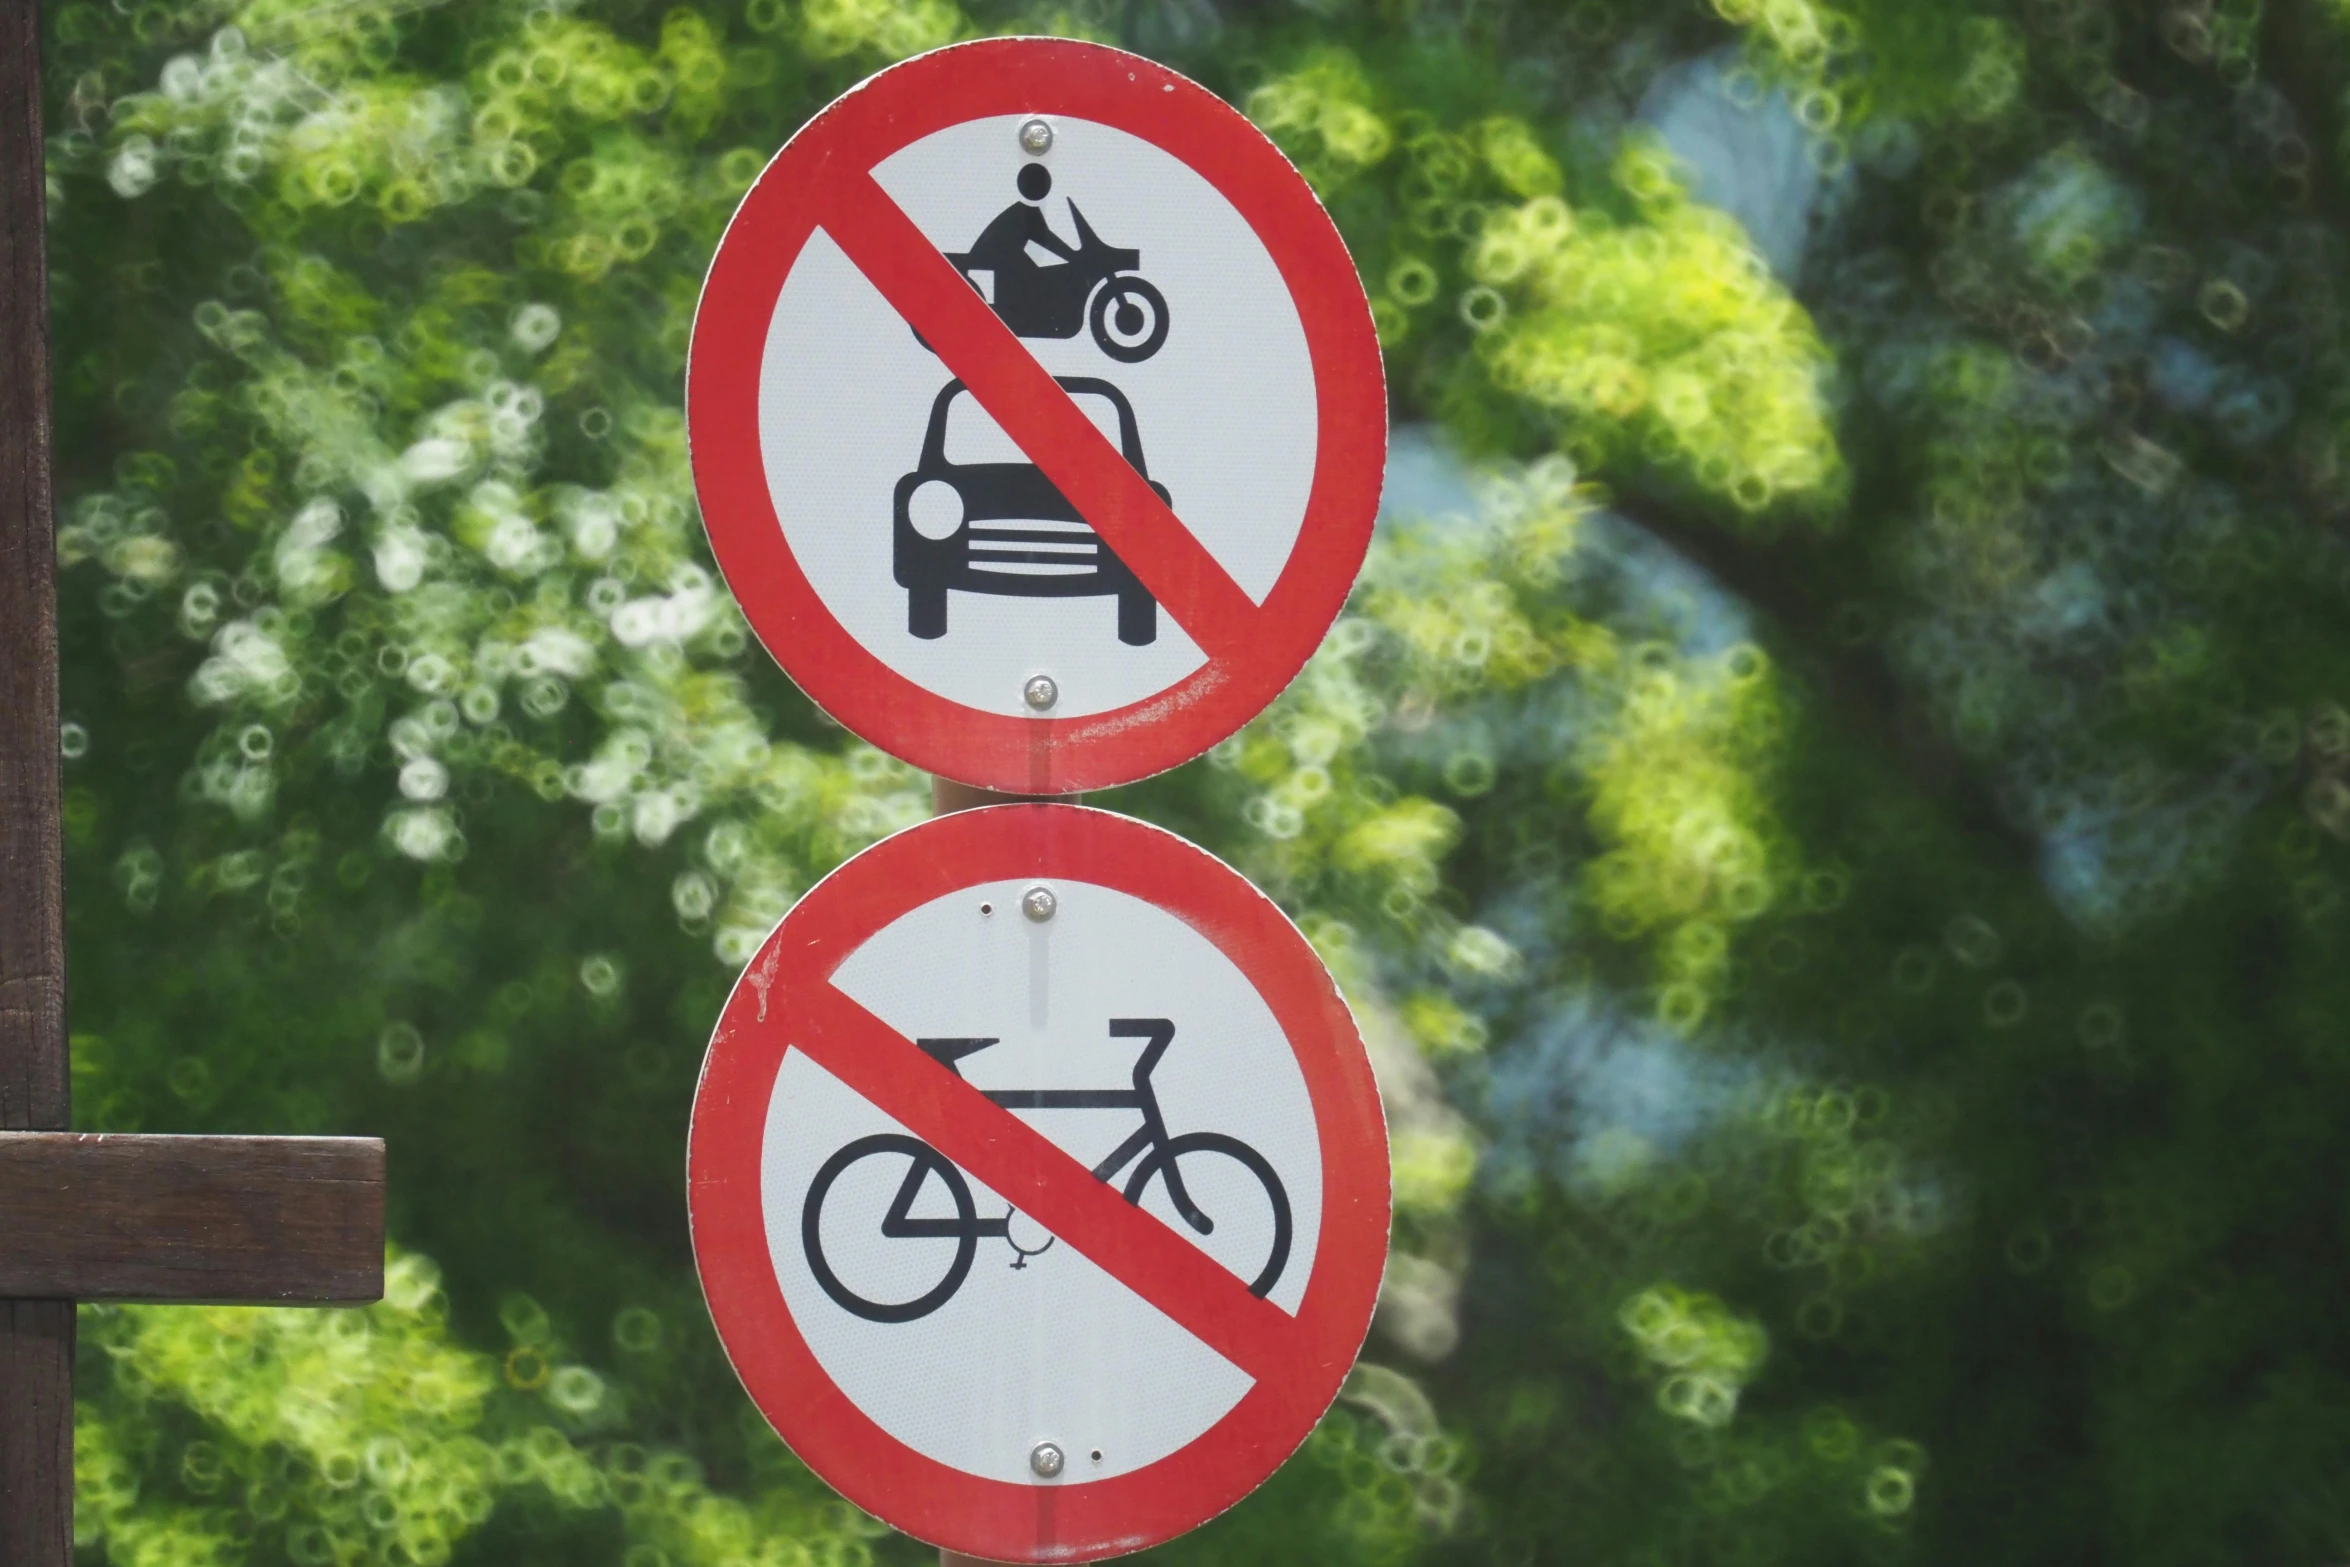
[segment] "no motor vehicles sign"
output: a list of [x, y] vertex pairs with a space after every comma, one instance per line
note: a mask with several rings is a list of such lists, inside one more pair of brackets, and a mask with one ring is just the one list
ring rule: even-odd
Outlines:
[[753, 1399], [809, 1467], [860, 1506], [916, 1537], [995, 1562], [1086, 1561], [1166, 1540], [1232, 1505], [1289, 1456], [1326, 1409], [1362, 1343], [1381, 1278], [1390, 1210], [1385, 1125], [1360, 1038], [1323, 965], [1265, 896], [1204, 851], [1129, 818], [1062, 805], [1012, 805], [947, 816], [884, 840], [821, 882], [780, 924], [731, 995], [703, 1070], [690, 1137], [689, 1184], [694, 1249], [719, 1335]]
[[746, 198], [719, 249], [696, 317], [687, 387], [696, 486], [720, 565], [761, 640], [806, 692], [857, 735], [927, 770], [1005, 792], [1061, 793], [1127, 782], [1197, 756], [1254, 716], [1297, 673], [1345, 601], [1367, 544], [1383, 470], [1386, 432], [1383, 372], [1365, 298], [1341, 239], [1301, 177], [1247, 120], [1200, 87], [1138, 56], [1063, 39], [1004, 39], [951, 47], [887, 70], [837, 101], [788, 143]]

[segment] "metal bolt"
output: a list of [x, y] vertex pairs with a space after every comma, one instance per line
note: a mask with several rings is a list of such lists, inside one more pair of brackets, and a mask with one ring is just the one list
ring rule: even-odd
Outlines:
[[1062, 1448], [1048, 1441], [1037, 1443], [1029, 1456], [1030, 1468], [1040, 1478], [1050, 1479], [1059, 1475], [1063, 1470], [1065, 1458]]
[[1041, 156], [1050, 150], [1054, 139], [1054, 130], [1048, 122], [1040, 118], [1031, 118], [1023, 123], [1019, 130], [1019, 141], [1023, 150], [1029, 154]]
[[1057, 683], [1050, 676], [1040, 674], [1031, 677], [1025, 684], [1023, 690], [1024, 700], [1031, 709], [1041, 712], [1048, 711], [1056, 705], [1058, 697]]
[[1023, 912], [1030, 921], [1040, 923], [1051, 920], [1057, 909], [1057, 897], [1050, 888], [1041, 885], [1032, 887], [1023, 894], [1021, 905]]

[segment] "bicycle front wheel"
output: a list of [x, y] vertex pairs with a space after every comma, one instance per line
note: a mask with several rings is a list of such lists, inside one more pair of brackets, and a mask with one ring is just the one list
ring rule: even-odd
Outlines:
[[[1129, 1176], [1124, 1193], [1126, 1201], [1151, 1211], [1181, 1231], [1201, 1235], [1208, 1252], [1249, 1283], [1251, 1294], [1268, 1295], [1284, 1271], [1292, 1243], [1292, 1217], [1286, 1192], [1272, 1166], [1257, 1150], [1238, 1139], [1217, 1132], [1194, 1132], [1175, 1137], [1153, 1148]], [[1155, 1196], [1148, 1191], [1155, 1178], [1161, 1183]]]
[[[863, 1319], [885, 1323], [907, 1323], [934, 1312], [957, 1292], [970, 1271], [976, 1251], [979, 1226], [969, 1186], [954, 1165], [926, 1143], [904, 1134], [882, 1133], [855, 1139], [836, 1151], [815, 1174], [804, 1201], [802, 1230], [805, 1259], [818, 1284], [837, 1305]], [[871, 1157], [886, 1160], [879, 1172], [898, 1183], [897, 1196], [872, 1229], [873, 1240], [952, 1239], [957, 1244], [944, 1275], [935, 1286], [907, 1301], [877, 1301], [860, 1294], [841, 1280], [825, 1250], [823, 1209], [837, 1181], [853, 1166]], [[957, 1214], [954, 1219], [908, 1220], [903, 1213], [933, 1174], [943, 1181]], [[911, 1168], [897, 1162], [910, 1158]]]

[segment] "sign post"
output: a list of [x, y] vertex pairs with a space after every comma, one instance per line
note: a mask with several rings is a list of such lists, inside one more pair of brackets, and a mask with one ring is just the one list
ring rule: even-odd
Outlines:
[[105, 1136], [70, 1134], [59, 803], [59, 728], [49, 445], [44, 216], [37, 5], [0, 5], [0, 1217], [0, 1562], [10, 1567], [70, 1567], [72, 1560], [72, 1377], [77, 1299], [358, 1303], [382, 1294], [383, 1144], [373, 1139]]
[[[1005, 795], [959, 783], [942, 776], [934, 776], [932, 782], [933, 816], [943, 816], [987, 806], [1018, 802], [1021, 797]], [[939, 1548], [940, 1567], [992, 1567], [978, 1559], [943, 1546]], [[1077, 797], [1070, 797], [1069, 803], [1077, 803]]]

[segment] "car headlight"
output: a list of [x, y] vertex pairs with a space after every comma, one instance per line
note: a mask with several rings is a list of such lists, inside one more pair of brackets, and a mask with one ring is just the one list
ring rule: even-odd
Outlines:
[[918, 485], [908, 499], [908, 515], [911, 526], [922, 537], [933, 540], [944, 540], [956, 533], [963, 525], [965, 514], [962, 497], [952, 484], [934, 479]]

